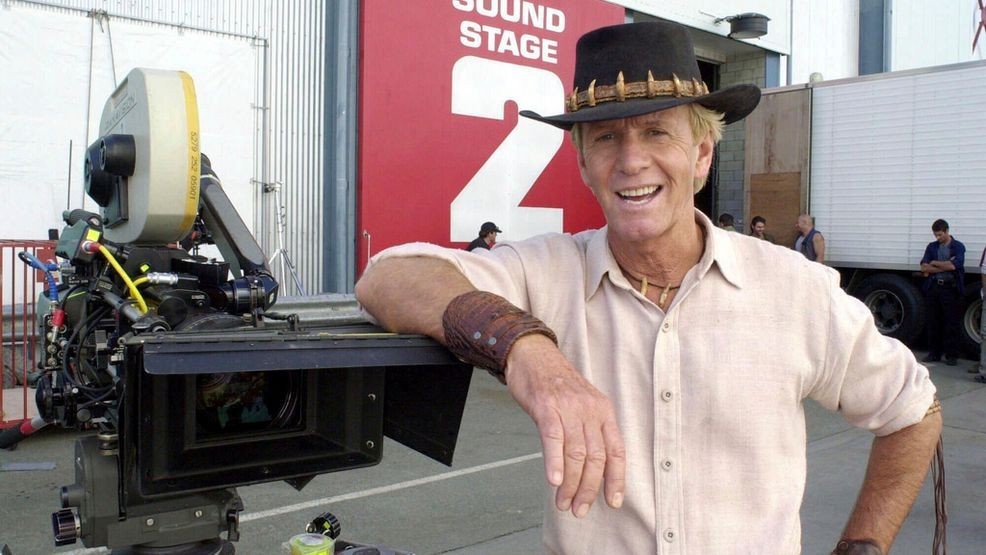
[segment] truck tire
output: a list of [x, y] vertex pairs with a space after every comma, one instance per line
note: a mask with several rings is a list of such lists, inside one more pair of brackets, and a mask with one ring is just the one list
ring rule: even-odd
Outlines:
[[877, 328], [883, 334], [897, 339], [906, 344], [910, 343], [918, 337], [924, 329], [925, 317], [925, 307], [921, 291], [909, 280], [896, 274], [875, 274], [866, 278], [852, 291], [853, 295], [861, 300], [871, 311]]
[[980, 294], [981, 284], [967, 284], [963, 307], [961, 312], [960, 335], [960, 347], [963, 354], [973, 360], [980, 360], [980, 346], [982, 339], [980, 332], [980, 327], [983, 304]]

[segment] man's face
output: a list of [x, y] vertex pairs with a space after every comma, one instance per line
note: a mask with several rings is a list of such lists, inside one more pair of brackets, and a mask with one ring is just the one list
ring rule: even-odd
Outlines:
[[687, 107], [681, 106], [664, 111], [630, 118], [582, 124], [582, 150], [579, 154], [580, 171], [584, 180], [593, 192], [605, 215], [611, 236], [618, 241], [633, 243], [658, 238], [679, 226], [694, 225], [694, 178], [708, 176], [714, 144], [708, 136], [696, 145], [692, 134]]
[[761, 236], [764, 234], [765, 230], [765, 223], [763, 222], [758, 221], [754, 226], [754, 231], [756, 235]]
[[948, 230], [944, 231], [933, 231], [935, 237], [938, 242], [943, 245], [948, 243], [950, 236]]
[[812, 224], [810, 218], [802, 216], [799, 216], [796, 226], [799, 231], [803, 234], [806, 234], [812, 230]]

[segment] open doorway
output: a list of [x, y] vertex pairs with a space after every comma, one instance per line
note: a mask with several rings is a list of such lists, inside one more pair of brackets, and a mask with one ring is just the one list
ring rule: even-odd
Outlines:
[[[713, 157], [712, 166], [706, 184], [700, 192], [695, 195], [695, 206], [715, 222], [718, 215], [716, 214], [718, 182], [718, 168], [719, 156], [717, 147]], [[711, 91], [719, 90], [719, 66], [713, 63], [699, 60], [699, 67], [702, 78]]]

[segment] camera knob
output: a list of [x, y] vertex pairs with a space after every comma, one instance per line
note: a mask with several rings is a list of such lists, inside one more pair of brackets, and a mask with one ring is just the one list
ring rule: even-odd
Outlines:
[[336, 516], [329, 512], [324, 512], [311, 521], [306, 527], [306, 531], [310, 533], [320, 534], [337, 540], [341, 533], [341, 524]]
[[56, 512], [52, 513], [52, 522], [55, 545], [60, 546], [74, 544], [79, 536], [81, 525], [77, 513], [72, 509], [63, 509]]

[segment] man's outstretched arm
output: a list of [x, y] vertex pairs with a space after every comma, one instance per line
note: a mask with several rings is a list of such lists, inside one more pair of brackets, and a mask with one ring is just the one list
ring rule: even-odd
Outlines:
[[875, 438], [872, 448], [864, 481], [856, 504], [843, 533], [843, 539], [869, 539], [875, 542], [884, 553], [888, 553], [891, 545], [921, 489], [936, 447], [942, 428], [941, 413], [933, 413], [928, 415], [920, 422], [889, 435]]
[[[615, 508], [622, 505], [625, 481], [625, 449], [611, 402], [576, 371], [552, 341], [544, 335], [532, 334], [519, 338], [508, 353], [505, 374], [509, 390], [520, 406], [531, 416], [538, 428], [544, 453], [545, 474], [549, 483], [557, 488], [556, 507], [561, 511], [570, 510], [577, 516], [584, 516], [604, 486], [606, 503]], [[401, 257], [380, 260], [371, 266], [356, 285], [356, 296], [361, 305], [386, 328], [393, 331], [425, 334], [446, 345], [442, 321], [445, 310], [453, 299], [476, 288], [449, 262], [429, 257]]]
[[429, 257], [403, 257], [384, 259], [370, 266], [355, 286], [357, 301], [387, 329], [393, 331], [427, 335], [444, 344], [445, 340], [442, 325], [443, 314], [450, 301], [459, 295], [475, 289], [465, 277], [447, 261]]

